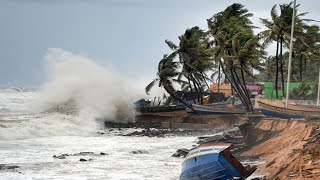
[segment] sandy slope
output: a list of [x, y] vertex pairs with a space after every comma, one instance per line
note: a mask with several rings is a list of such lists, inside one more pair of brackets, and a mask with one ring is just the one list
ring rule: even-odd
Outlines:
[[255, 140], [258, 142], [250, 142], [255, 144], [250, 148], [240, 154], [241, 156], [252, 157], [257, 157], [262, 160], [266, 162], [258, 167], [258, 171], [262, 173], [268, 174], [266, 179], [290, 179], [289, 174], [294, 174], [293, 167], [299, 167], [300, 165], [298, 161], [295, 160], [301, 156], [300, 152], [302, 152], [305, 144], [309, 141], [318, 123], [314, 122], [297, 121], [281, 120], [263, 120], [256, 124], [254, 133], [251, 133], [251, 136], [259, 137]]

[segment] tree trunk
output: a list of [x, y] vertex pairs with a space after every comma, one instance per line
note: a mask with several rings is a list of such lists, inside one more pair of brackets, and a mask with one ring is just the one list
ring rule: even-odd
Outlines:
[[190, 90], [190, 97], [188, 98], [192, 99], [192, 88], [190, 80], [190, 77], [188, 75], [187, 77]]
[[231, 73], [231, 77], [234, 83], [233, 83], [234, 85], [234, 89], [237, 93], [240, 99], [245, 106], [248, 113], [249, 112], [251, 111], [250, 106], [246, 98], [246, 96], [242, 88], [243, 88], [239, 79], [237, 76], [237, 75], [234, 71], [234, 69], [230, 69]]
[[221, 62], [221, 67], [222, 71], [230, 83], [230, 84], [233, 90], [234, 89], [239, 95], [239, 99], [240, 99], [243, 104], [248, 112], [251, 111], [247, 108], [249, 107], [247, 103], [243, 98], [244, 97], [240, 95], [241, 94], [239, 89], [238, 88], [240, 87], [237, 87], [237, 82], [236, 84], [235, 79], [231, 68], [230, 71], [230, 73], [231, 77], [229, 77], [227, 73], [223, 67], [223, 65]]
[[[245, 86], [244, 83], [242, 83], [235, 69], [234, 68], [234, 73], [236, 80], [237, 83], [235, 84], [239, 86], [239, 88], [238, 88], [241, 94], [240, 94], [246, 102], [248, 109], [247, 111], [250, 112], [252, 112], [252, 104], [250, 98], [248, 94]], [[242, 71], [241, 73], [243, 73]]]
[[246, 89], [244, 89], [248, 99], [249, 99], [250, 103], [251, 110], [253, 113], [253, 107], [251, 101], [249, 92], [247, 88], [246, 87], [246, 82], [244, 77], [243, 68], [242, 70], [243, 66], [242, 64], [241, 66], [241, 73], [243, 84], [245, 88]]
[[224, 74], [226, 78], [230, 83], [234, 90], [238, 93], [239, 97], [239, 98], [245, 107], [247, 112], [248, 112], [252, 111], [250, 110], [250, 106], [244, 98], [244, 97], [241, 92], [238, 86], [239, 83], [236, 83], [232, 68], [230, 69], [230, 73], [231, 77], [229, 77], [226, 71], [223, 66], [223, 64], [220, 59], [220, 62], [222, 71]]
[[194, 84], [195, 82], [195, 86], [197, 86], [198, 90], [198, 99], [200, 100], [198, 100], [201, 105], [203, 105], [203, 97], [202, 88], [200, 82], [198, 82], [196, 78], [192, 77], [193, 79]]
[[285, 95], [284, 83], [284, 79], [283, 64], [282, 52], [283, 48], [283, 34], [281, 34], [280, 39], [280, 59], [279, 57], [281, 76], [281, 83], [282, 93], [282, 97], [286, 96]]
[[192, 81], [195, 88], [195, 90], [197, 94], [198, 104], [200, 102], [200, 98], [198, 86], [197, 88], [194, 78], [192, 78]]
[[276, 56], [276, 72], [275, 83], [274, 87], [275, 85], [276, 95], [276, 99], [277, 99], [279, 98], [278, 93], [278, 81], [279, 67], [278, 60], [279, 62], [278, 58], [279, 46], [279, 35], [277, 38]]
[[179, 97], [177, 96], [176, 95], [172, 90], [171, 88], [170, 88], [166, 85], [163, 86], [164, 88], [170, 95], [172, 97], [183, 104], [189, 108], [193, 111], [195, 112], [194, 108], [192, 106], [188, 104]]

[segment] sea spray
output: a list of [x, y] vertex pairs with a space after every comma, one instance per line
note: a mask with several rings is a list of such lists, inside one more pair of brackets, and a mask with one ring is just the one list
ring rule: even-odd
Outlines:
[[61, 49], [49, 49], [45, 57], [46, 69], [46, 80], [40, 89], [28, 92], [12, 91], [0, 91], [0, 96], [5, 104], [0, 106], [4, 108], [0, 113], [0, 140], [28, 139], [32, 138], [54, 136], [66, 136], [70, 135], [85, 136], [95, 134], [99, 129], [103, 128], [103, 121], [133, 122], [135, 117], [135, 111], [133, 102], [139, 97], [139, 93], [135, 92], [136, 87], [131, 88], [120, 76], [113, 72], [94, 63], [88, 58], [73, 54]]
[[84, 114], [90, 114], [94, 119], [98, 119], [121, 122], [130, 122], [134, 121], [135, 113], [132, 96], [127, 90], [126, 85], [120, 77], [114, 73], [94, 63], [88, 58], [81, 56], [56, 48], [50, 48], [45, 57], [47, 76], [47, 80], [43, 85], [40, 91], [40, 96], [38, 101], [33, 105], [34, 109], [41, 112], [53, 110], [55, 108], [65, 104], [72, 105], [72, 108], [76, 108], [78, 115]]

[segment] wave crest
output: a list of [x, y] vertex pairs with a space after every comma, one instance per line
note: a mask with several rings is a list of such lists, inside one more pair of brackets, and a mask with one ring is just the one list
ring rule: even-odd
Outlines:
[[45, 56], [47, 75], [47, 81], [45, 82], [40, 90], [40, 95], [38, 101], [33, 104], [33, 109], [39, 112], [50, 111], [54, 111], [66, 114], [75, 114], [80, 115], [84, 112], [91, 115], [95, 119], [122, 122], [133, 122], [135, 118], [135, 111], [133, 103], [133, 99], [124, 82], [117, 74], [107, 69], [96, 64], [88, 58], [81, 56], [56, 48], [50, 48]]

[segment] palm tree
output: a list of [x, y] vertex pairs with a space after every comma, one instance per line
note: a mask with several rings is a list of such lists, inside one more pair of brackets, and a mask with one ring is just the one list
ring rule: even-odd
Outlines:
[[252, 68], [258, 67], [257, 61], [253, 61], [254, 57], [258, 60], [258, 54], [254, 55], [258, 50], [258, 37], [253, 36], [253, 28], [252, 23], [249, 18], [253, 15], [240, 4], [234, 4], [228, 7], [227, 7], [225, 11], [218, 13], [208, 20], [209, 33], [210, 33], [214, 40], [213, 47], [215, 49], [214, 60], [219, 63], [226, 78], [232, 86], [239, 96], [240, 99], [245, 106], [248, 112], [252, 112], [253, 110], [249, 94], [246, 88], [246, 82], [244, 76], [244, 72], [253, 76], [251, 73]]
[[[310, 25], [312, 26], [306, 26], [305, 29], [305, 35], [299, 38], [294, 45], [295, 47], [294, 51], [299, 57], [300, 67], [299, 65], [300, 82], [304, 81], [303, 80], [303, 70], [304, 69], [305, 76], [307, 76], [307, 62], [306, 64], [307, 59], [311, 61], [314, 61], [318, 59], [320, 54], [319, 51], [320, 31], [319, 27], [315, 25]], [[304, 64], [304, 68], [303, 68], [303, 64]]]
[[173, 50], [172, 54], [174, 57], [177, 56], [179, 57], [179, 60], [182, 65], [182, 70], [180, 75], [178, 79], [181, 80], [182, 76], [186, 78], [188, 82], [188, 86], [184, 86], [187, 84], [183, 84], [184, 87], [190, 88], [190, 92], [194, 88], [198, 95], [198, 102], [203, 103], [203, 88], [202, 88], [204, 84], [208, 86], [206, 82], [209, 78], [207, 76], [205, 72], [213, 68], [212, 57], [212, 50], [209, 45], [206, 37], [204, 32], [197, 27], [193, 27], [192, 29], [187, 29], [183, 35], [179, 36], [179, 46], [175, 45], [172, 41], [166, 40], [167, 45]]
[[220, 60], [222, 56], [223, 52], [226, 48], [224, 41], [226, 37], [225, 32], [230, 24], [234, 23], [248, 30], [249, 30], [253, 27], [252, 22], [248, 19], [254, 15], [252, 13], [248, 13], [248, 10], [244, 8], [244, 6], [240, 4], [236, 3], [234, 3], [226, 8], [225, 10], [214, 15], [211, 18], [207, 19], [208, 28], [208, 32], [213, 39], [214, 39], [212, 45], [213, 45], [215, 50], [214, 57], [214, 61], [216, 65], [217, 67], [218, 65], [218, 93], [220, 89], [220, 85], [221, 75], [220, 77], [221, 67]]
[[225, 69], [229, 69], [230, 79], [235, 84], [234, 86], [238, 93], [243, 99], [247, 104], [247, 111], [253, 111], [252, 102], [251, 104], [250, 95], [246, 87], [245, 74], [250, 76], [254, 78], [254, 76], [252, 73], [252, 69], [257, 69], [261, 70], [262, 68], [260, 60], [262, 56], [263, 58], [264, 52], [260, 50], [259, 39], [258, 37], [254, 35], [250, 32], [245, 31], [241, 31], [232, 37], [232, 42], [232, 46], [231, 44], [232, 51], [231, 55], [227, 54], [222, 58], [225, 60], [225, 64], [228, 68]]
[[176, 91], [173, 85], [174, 82], [180, 83], [181, 82], [175, 78], [179, 75], [178, 69], [179, 67], [179, 63], [174, 61], [174, 54], [172, 54], [168, 56], [164, 55], [163, 59], [161, 59], [158, 65], [158, 67], [157, 78], [155, 79], [146, 86], [145, 90], [147, 94], [148, 94], [153, 86], [154, 86], [157, 82], [159, 87], [163, 87], [170, 96], [188, 107], [193, 110], [192, 106], [183, 101], [180, 97], [176, 95]]
[[[268, 29], [259, 33], [260, 37], [264, 38], [263, 46], [268, 46], [271, 42], [276, 41], [277, 48], [276, 49], [276, 75], [275, 80], [276, 94], [276, 98], [279, 98], [278, 93], [278, 85], [279, 69], [280, 67], [281, 79], [281, 86], [283, 97], [284, 95], [284, 87], [283, 54], [283, 50], [284, 44], [287, 48], [289, 46], [292, 18], [292, 12], [293, 10], [297, 11], [298, 4], [295, 8], [291, 7], [292, 3], [288, 4], [283, 4], [279, 5], [280, 11], [278, 15], [277, 9], [277, 5], [273, 6], [270, 13], [271, 17], [271, 22], [267, 19], [261, 19], [261, 21]], [[295, 19], [295, 25], [294, 34], [296, 39], [302, 39], [306, 35], [304, 31], [306, 26], [305, 22], [309, 22], [314, 20], [308, 19], [300, 19], [307, 13], [296, 14]]]

